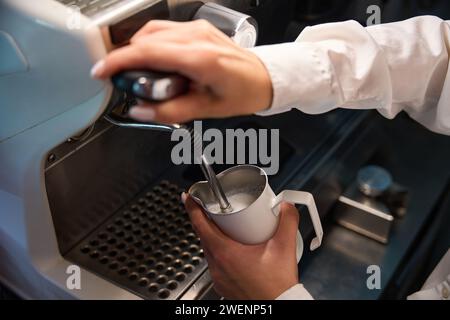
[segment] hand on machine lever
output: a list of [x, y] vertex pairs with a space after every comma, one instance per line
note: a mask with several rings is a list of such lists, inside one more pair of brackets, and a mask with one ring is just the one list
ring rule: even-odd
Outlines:
[[[169, 124], [174, 123], [182, 123], [195, 119], [226, 117], [251, 114], [269, 108], [272, 98], [272, 86], [270, 77], [265, 67], [256, 55], [234, 43], [229, 37], [204, 20], [188, 22], [154, 21], [150, 22], [134, 35], [129, 44], [110, 53], [93, 67], [92, 76], [99, 79], [106, 79], [116, 76], [113, 80], [116, 86], [120, 86], [127, 91], [132, 90], [134, 95], [140, 100], [140, 104], [130, 110], [129, 116], [140, 121], [152, 121]], [[160, 81], [159, 89], [148, 97], [149, 89], [146, 83], [136, 83], [136, 79], [143, 78], [154, 79], [168, 79], [172, 81]], [[163, 93], [163, 102], [158, 101], [159, 93]], [[161, 74], [145, 70], [158, 70]]]

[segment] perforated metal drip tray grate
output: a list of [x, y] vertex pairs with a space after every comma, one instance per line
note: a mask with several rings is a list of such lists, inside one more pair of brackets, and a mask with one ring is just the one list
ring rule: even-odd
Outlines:
[[114, 283], [146, 299], [177, 299], [195, 280], [206, 268], [206, 261], [198, 239], [193, 230], [187, 214], [180, 200], [180, 195], [183, 190], [176, 185], [163, 180], [160, 184], [140, 194], [129, 204], [110, 218], [67, 254], [66, 258], [73, 262]]

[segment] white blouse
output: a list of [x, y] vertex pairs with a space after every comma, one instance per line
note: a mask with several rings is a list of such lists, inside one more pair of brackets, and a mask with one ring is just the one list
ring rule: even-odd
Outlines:
[[[400, 22], [378, 25], [365, 28], [355, 21], [325, 24], [306, 28], [295, 42], [256, 47], [251, 50], [258, 55], [266, 67], [271, 77], [273, 88], [273, 102], [269, 109], [257, 114], [270, 115], [296, 108], [307, 114], [320, 114], [337, 108], [360, 109], [376, 109], [384, 116], [391, 119], [402, 111], [434, 132], [450, 135], [450, 72], [449, 63], [450, 41], [450, 22], [431, 16], [423, 16]], [[285, 292], [277, 299], [313, 299], [302, 284], [298, 284]], [[450, 274], [449, 269], [442, 281]]]

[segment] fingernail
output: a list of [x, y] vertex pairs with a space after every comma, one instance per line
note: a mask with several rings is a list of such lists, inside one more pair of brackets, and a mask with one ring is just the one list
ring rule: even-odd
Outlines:
[[141, 107], [137, 106], [132, 108], [131, 108], [129, 112], [129, 116], [135, 119], [139, 120], [150, 121], [154, 119], [155, 117], [155, 112], [153, 108], [151, 107]]
[[105, 62], [102, 58], [102, 60], [99, 60], [92, 68], [90, 73], [92, 78], [98, 78], [104, 72], [105, 66]]
[[184, 191], [181, 195], [181, 200], [184, 205], [187, 199], [187, 195]]

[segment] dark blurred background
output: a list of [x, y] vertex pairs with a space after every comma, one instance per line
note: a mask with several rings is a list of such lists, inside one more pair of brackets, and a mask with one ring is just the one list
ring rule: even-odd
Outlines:
[[380, 22], [385, 23], [402, 20], [421, 15], [435, 15], [447, 20], [450, 19], [450, 2], [447, 0], [253, 0], [255, 9], [253, 14], [258, 20], [262, 29], [260, 43], [263, 44], [291, 41], [295, 40], [299, 33], [307, 26], [323, 23], [330, 22], [342, 21], [350, 19], [356, 20], [365, 26], [368, 16], [366, 12], [369, 5], [376, 5], [380, 6], [382, 14]]

